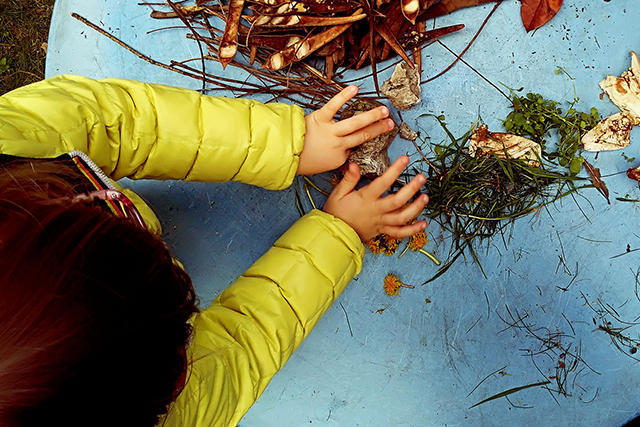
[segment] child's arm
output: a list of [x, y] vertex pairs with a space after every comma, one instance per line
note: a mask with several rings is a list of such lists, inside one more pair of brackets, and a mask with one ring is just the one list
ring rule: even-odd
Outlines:
[[418, 197], [413, 203], [407, 204], [424, 182], [424, 176], [419, 175], [397, 193], [385, 197], [381, 196], [397, 178], [409, 162], [405, 155], [394, 162], [385, 174], [360, 190], [353, 191], [360, 174], [353, 164], [344, 179], [334, 190], [328, 200], [323, 212], [315, 210], [300, 219], [252, 266], [194, 320], [193, 356], [195, 360], [193, 382], [174, 405], [175, 413], [170, 413], [167, 426], [190, 424], [196, 420], [203, 425], [235, 425], [263, 391], [273, 376], [283, 365], [351, 280], [361, 270], [364, 248], [359, 237], [365, 239], [383, 231], [403, 238], [426, 227], [424, 220], [411, 225], [405, 225], [420, 213], [427, 201], [425, 196]]
[[[306, 125], [302, 109], [296, 106], [275, 103], [265, 104], [249, 100], [211, 97], [189, 90], [118, 79], [97, 81], [77, 76], [60, 76], [18, 89], [0, 97], [0, 153], [23, 157], [50, 158], [75, 150], [84, 151], [108, 175], [116, 180], [123, 177], [190, 180], [219, 182], [233, 179], [271, 189], [280, 189], [288, 187], [296, 173], [309, 173], [336, 168], [345, 160], [348, 148], [389, 129], [384, 122], [374, 123], [384, 115], [379, 110], [355, 120], [333, 123], [328, 111], [336, 111], [355, 93], [308, 116]], [[319, 152], [329, 159], [323, 162]], [[297, 166], [302, 155], [301, 170]]]

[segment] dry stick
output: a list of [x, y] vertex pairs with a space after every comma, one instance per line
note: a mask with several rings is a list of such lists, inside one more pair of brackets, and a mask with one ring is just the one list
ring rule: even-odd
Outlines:
[[374, 41], [375, 37], [375, 18], [372, 7], [368, 0], [364, 0], [364, 4], [366, 5], [368, 9], [367, 11], [369, 15], [369, 54], [370, 58], [375, 90], [377, 95], [380, 96], [380, 92], [377, 75], [376, 66], [376, 55], [374, 49], [375, 45]]
[[[145, 33], [145, 34], [149, 34], [161, 31], [173, 29], [185, 29], [188, 27], [182, 26], [168, 26], [166, 27], [161, 27], [150, 30]], [[195, 29], [199, 29], [206, 30], [206, 28], [202, 27], [194, 27]]]
[[[170, 0], [166, 0], [169, 5], [172, 9], [178, 16], [179, 18], [187, 27], [192, 33], [196, 33], [196, 32], [188, 21], [184, 15], [174, 3]], [[198, 45], [201, 56], [202, 80], [202, 91], [204, 92], [206, 88], [206, 84], [205, 79], [206, 79], [205, 72], [205, 65], [204, 54], [200, 40], [196, 40]]]
[[[85, 18], [73, 12], [71, 16], [80, 21], [102, 35], [113, 41], [143, 60], [153, 65], [158, 66], [183, 75], [199, 80], [203, 78], [194, 73], [199, 73], [199, 71], [173, 60], [170, 65], [157, 61], [141, 53], [98, 26], [89, 21]], [[210, 76], [216, 79], [212, 79], [207, 77], [205, 79], [207, 83], [213, 84], [224, 90], [238, 90], [238, 88], [222, 83], [224, 81], [243, 85], [242, 81], [215, 76], [205, 73], [205, 76]], [[258, 85], [247, 83], [247, 84], [260, 88]], [[178, 68], [179, 67], [183, 68], [189, 71]]]
[[457, 62], [467, 51], [473, 44], [482, 31], [484, 27], [490, 18], [500, 5], [503, 2], [500, 0], [492, 9], [484, 20], [482, 24], [474, 36], [467, 45], [450, 65], [442, 71], [436, 75], [432, 77], [420, 82], [422, 84], [432, 81], [441, 76], [451, 69]]
[[442, 175], [442, 171], [438, 168], [428, 159], [419, 146], [415, 141], [416, 140], [411, 140], [411, 141], [424, 161], [435, 171], [439, 174], [437, 175]]
[[348, 326], [349, 328], [350, 334], [353, 338], [353, 334], [349, 319], [348, 315], [346, 311], [346, 310], [341, 302], [339, 303], [345, 315]]
[[478, 71], [472, 66], [444, 44], [440, 40], [436, 40], [437, 44], [438, 43], [457, 58], [456, 60], [460, 60], [464, 64], [477, 74], [484, 80], [497, 90], [501, 94], [513, 104], [514, 108], [520, 109], [519, 108], [508, 95], [505, 94], [501, 89], [482, 74]]
[[[200, 79], [200, 78], [191, 73], [178, 69], [173, 66], [157, 61], [141, 53], [106, 31], [76, 13], [72, 13], [71, 16], [113, 41], [143, 60], [154, 65], [167, 69], [192, 78]], [[207, 80], [208, 83], [216, 84], [224, 87], [225, 85], [215, 81]]]
[[506, 365], [502, 367], [501, 367], [489, 374], [476, 385], [466, 397], [468, 397], [485, 381], [490, 377], [495, 374], [499, 372], [504, 370], [507, 366]]

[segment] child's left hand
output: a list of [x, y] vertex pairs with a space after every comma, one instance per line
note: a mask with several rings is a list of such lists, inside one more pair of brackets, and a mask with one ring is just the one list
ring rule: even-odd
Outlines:
[[297, 174], [302, 175], [315, 174], [338, 168], [346, 161], [351, 149], [381, 134], [393, 130], [394, 124], [390, 119], [384, 120], [389, 114], [387, 107], [379, 107], [340, 121], [335, 122], [334, 117], [346, 102], [353, 98], [358, 93], [358, 87], [353, 84], [344, 89], [330, 100], [321, 108], [305, 116], [306, 128], [303, 151], [300, 156]]

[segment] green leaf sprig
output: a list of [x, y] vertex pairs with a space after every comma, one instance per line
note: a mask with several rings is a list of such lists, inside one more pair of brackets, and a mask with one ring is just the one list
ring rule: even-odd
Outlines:
[[[574, 97], [564, 112], [559, 102], [546, 99], [541, 95], [536, 93], [528, 93], [521, 97], [511, 89], [512, 110], [503, 122], [505, 128], [507, 132], [528, 138], [542, 145], [543, 156], [546, 160], [555, 161], [561, 166], [568, 168], [571, 175], [579, 174], [584, 159], [580, 154], [582, 137], [599, 122], [600, 116], [596, 108], [592, 108], [587, 112], [577, 111], [576, 106], [579, 100], [575, 93], [575, 84], [574, 87]], [[547, 140], [553, 131], [557, 132], [558, 140], [552, 152], [548, 150]], [[567, 74], [562, 68], [558, 68], [556, 74], [564, 73], [573, 81], [572, 77]]]

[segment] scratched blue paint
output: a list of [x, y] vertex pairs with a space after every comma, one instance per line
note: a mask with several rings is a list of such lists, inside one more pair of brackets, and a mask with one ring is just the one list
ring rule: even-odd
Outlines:
[[[353, 333], [351, 337], [341, 306], [335, 304], [241, 422], [244, 426], [355, 425], [369, 426], [494, 425], [619, 425], [640, 409], [638, 364], [615, 349], [606, 334], [594, 332], [593, 315], [580, 295], [581, 291], [592, 302], [598, 297], [615, 307], [623, 319], [635, 319], [640, 305], [634, 294], [634, 273], [638, 267], [640, 251], [612, 258], [640, 245], [637, 204], [614, 201], [616, 197], [640, 198], [637, 184], [620, 174], [605, 178], [614, 200], [610, 206], [594, 189], [585, 190], [578, 200], [585, 216], [571, 199], [515, 223], [506, 249], [500, 238], [487, 243], [479, 255], [489, 279], [484, 279], [472, 260], [461, 260], [437, 282], [420, 286], [436, 269], [427, 258], [411, 252], [402, 258], [367, 255], [363, 272], [338, 299], [348, 313]], [[607, 99], [600, 100], [598, 83], [607, 73], [618, 74], [629, 66], [629, 50], [640, 49], [637, 0], [566, 1], [560, 13], [547, 26], [527, 35], [519, 21], [519, 1], [504, 1], [464, 58], [494, 83], [537, 92], [556, 100], [572, 100], [572, 82], [553, 71], [561, 65], [575, 80], [581, 108], [597, 107], [604, 115], [617, 111]], [[165, 238], [190, 273], [204, 304], [209, 302], [260, 255], [297, 217], [292, 191], [271, 192], [239, 184], [214, 184], [142, 181], [130, 184], [151, 201], [164, 225]], [[162, 61], [199, 56], [197, 44], [185, 39], [183, 29], [145, 33], [168, 22], [150, 20], [147, 9], [133, 1], [57, 0], [51, 29], [46, 75], [73, 73], [96, 77], [122, 77], [198, 89], [198, 82], [146, 63], [69, 17], [75, 11], [104, 27], [140, 51]], [[480, 116], [495, 131], [508, 111], [507, 100], [466, 66], [460, 63], [440, 79], [423, 86], [423, 103], [403, 115], [408, 124], [438, 142], [443, 136], [434, 120], [417, 116], [423, 113], [445, 114], [451, 129], [460, 135]], [[587, 366], [568, 382], [569, 397], [556, 396], [557, 402], [542, 388], [527, 389], [509, 397], [515, 406], [534, 406], [530, 409], [514, 408], [503, 398], [468, 410], [473, 403], [510, 388], [540, 381], [543, 377], [521, 349], [536, 349], [537, 341], [512, 329], [505, 330], [506, 306], [539, 327], [568, 334], [562, 344], [580, 348]], [[438, 21], [439, 25], [465, 23], [466, 29], [445, 39], [448, 46], [459, 52], [473, 36], [492, 5], [462, 11]], [[434, 75], [451, 61], [452, 55], [435, 44], [423, 52], [424, 76]], [[630, 166], [618, 151], [587, 157], [608, 176]], [[391, 299], [382, 292], [382, 278], [390, 270], [416, 286]], [[444, 259], [447, 249], [439, 240], [438, 226], [431, 224], [429, 249]], [[393, 157], [414, 151], [409, 143], [397, 138], [390, 150]], [[537, 357], [538, 368], [549, 377], [559, 360]], [[558, 290], [573, 279], [558, 263], [563, 249], [568, 269], [579, 274], [568, 291]], [[637, 130], [625, 155], [640, 158]], [[504, 375], [494, 374], [467, 396], [485, 376], [501, 367]], [[243, 73], [229, 68], [229, 75], [244, 79]], [[363, 90], [372, 90], [372, 82], [362, 81]], [[380, 72], [381, 82], [391, 74], [389, 69]], [[573, 332], [563, 315], [572, 322]]]

